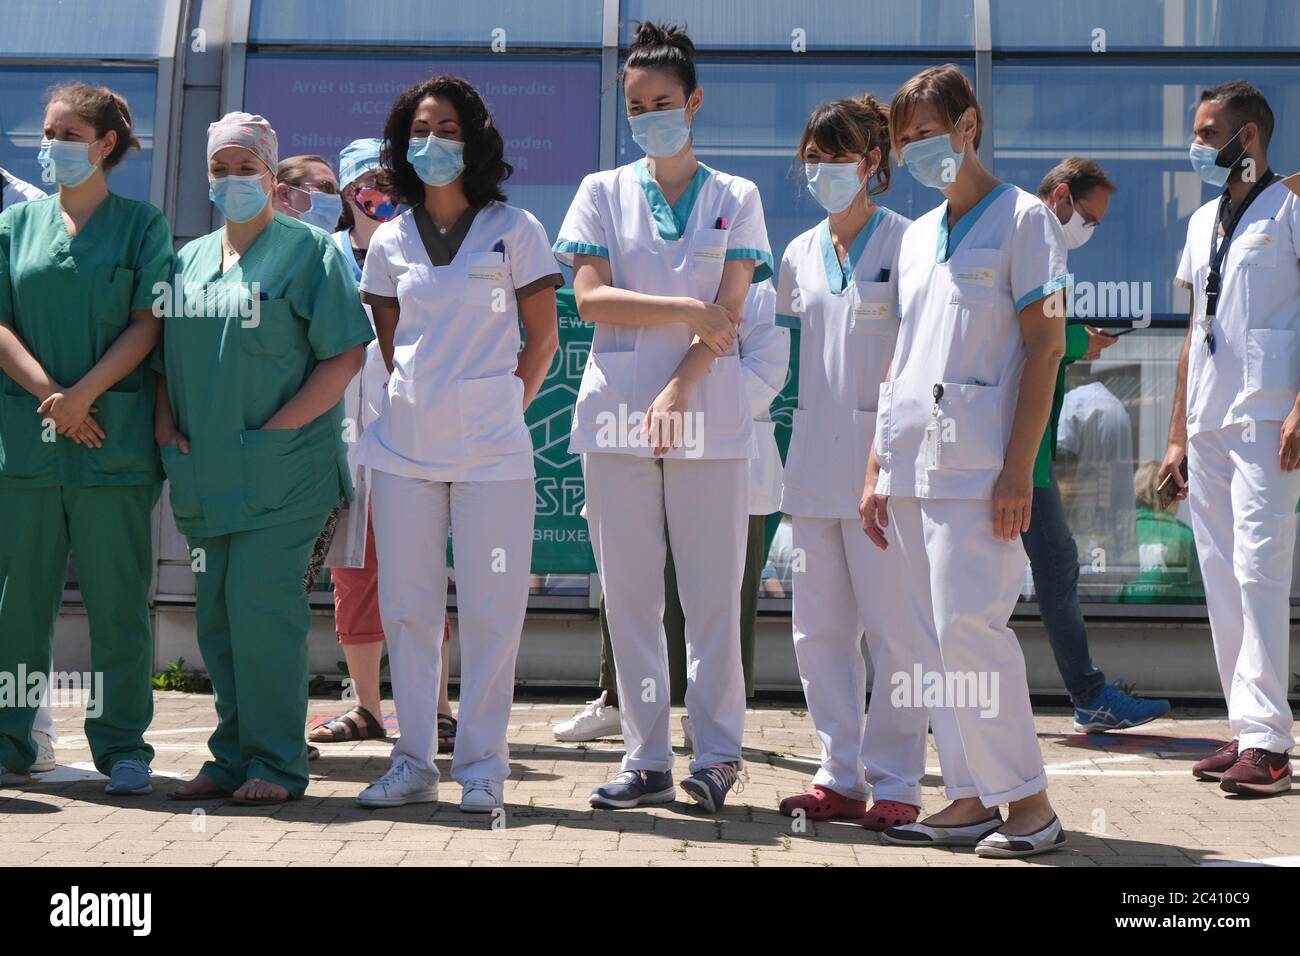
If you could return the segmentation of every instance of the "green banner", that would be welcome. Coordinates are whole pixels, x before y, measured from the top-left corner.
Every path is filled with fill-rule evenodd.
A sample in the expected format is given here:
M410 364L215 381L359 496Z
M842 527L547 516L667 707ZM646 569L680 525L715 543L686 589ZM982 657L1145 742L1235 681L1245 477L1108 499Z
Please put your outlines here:
M559 348L541 388L525 414L534 446L536 506L531 571L537 574L583 574L596 572L586 519L580 516L585 497L580 458L568 450L573 409L591 346L593 327L579 319L572 288L557 291Z

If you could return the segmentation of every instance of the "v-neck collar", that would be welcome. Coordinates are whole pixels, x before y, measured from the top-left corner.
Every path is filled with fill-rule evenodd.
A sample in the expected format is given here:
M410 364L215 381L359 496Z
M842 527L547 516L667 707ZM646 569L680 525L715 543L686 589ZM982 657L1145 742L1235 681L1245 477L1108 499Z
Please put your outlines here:
M224 226L216 232L217 248L216 276L219 281L229 277L238 269L241 280L250 263L255 265L266 244L266 237L285 214L277 212L228 270L221 270L224 257L224 247L222 243L222 236L226 227Z
M859 231L847 252L844 264L840 263L834 246L829 227L829 219L823 219L818 233L827 284L832 294L841 295L847 287L849 282L868 242L884 216L884 208L878 207Z
M697 161L697 169L686 189L676 203L670 205L661 189L650 173L644 157L633 164L635 175L644 193L661 239L672 241L682 238L702 185L713 172L709 167Z
M1012 187L1010 183L1002 182L993 188L960 218L950 234L948 224L948 204L946 198L939 211L938 236L936 254L936 263L947 262L962 240L978 220L985 210L1000 196Z
M455 258L464 240L483 206L469 206L453 225L444 234L432 219L422 202L414 207L413 217L420 238L432 266L439 267L450 265Z
M56 212L58 225L62 233L62 240L69 247L75 242L86 234L88 229L98 221L106 206L114 201L115 196L110 190L74 235L68 229L61 200L56 191L54 195L54 205Z

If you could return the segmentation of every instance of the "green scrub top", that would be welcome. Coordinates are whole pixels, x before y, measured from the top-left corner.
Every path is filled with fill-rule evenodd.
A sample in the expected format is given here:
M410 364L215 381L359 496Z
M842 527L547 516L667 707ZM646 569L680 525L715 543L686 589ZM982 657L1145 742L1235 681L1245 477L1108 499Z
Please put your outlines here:
M226 274L221 274L222 230L189 242L178 254L176 285L184 294L165 317L163 351L169 396L179 430L190 440L188 456L173 447L162 448L162 462L171 486L171 503L178 530L190 537L210 537L284 524L327 512L353 494L343 438L343 402L300 429L262 430L263 424L303 387L317 363L373 340L373 330L360 301L352 266L327 233L278 213Z
M152 309L155 283L170 281L174 266L172 237L163 215L152 205L109 194L74 238L67 232L58 195L10 206L0 213L0 321L10 326L51 376L64 387L71 387L96 364L128 325L130 311ZM94 417L106 434L101 449L84 447L42 425L38 400L9 376L0 371L0 487L73 487L146 484L161 481L153 424L155 378L147 360L96 399Z
M1065 379L1066 367L1085 356L1088 346L1088 336L1085 326L1078 324L1067 324L1066 329L1066 345L1065 354L1058 368L1051 413L1047 427L1036 456L1033 471L1033 485L1038 488L1049 488L1053 484L1052 465L1056 458L1059 422L1065 391Z

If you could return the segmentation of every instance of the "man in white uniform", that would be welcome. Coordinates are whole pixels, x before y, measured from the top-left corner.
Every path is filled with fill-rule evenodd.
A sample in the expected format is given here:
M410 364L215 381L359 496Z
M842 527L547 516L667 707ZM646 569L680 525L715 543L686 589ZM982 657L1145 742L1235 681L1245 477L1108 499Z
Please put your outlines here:
M1300 176L1280 181L1269 167L1266 152L1274 126L1273 113L1259 91L1244 81L1235 81L1204 91L1195 116L1191 163L1205 182L1227 190L1192 214L1176 282L1192 291L1192 317L1181 356L1167 451L1158 479L1177 485L1177 497L1188 497L1217 660L1235 740L1193 767L1197 779L1220 780L1222 789L1233 793L1274 794L1290 789L1291 710L1288 702L1289 596L1300 482L1300 262ZM1188 473L1186 483L1178 471L1186 455Z
M37 760L30 768L31 773L49 772L57 766L54 744L58 738L56 726L49 707L47 687L35 717L32 734L37 751ZM14 176L0 166L0 211L22 202L44 198L47 194L41 189Z

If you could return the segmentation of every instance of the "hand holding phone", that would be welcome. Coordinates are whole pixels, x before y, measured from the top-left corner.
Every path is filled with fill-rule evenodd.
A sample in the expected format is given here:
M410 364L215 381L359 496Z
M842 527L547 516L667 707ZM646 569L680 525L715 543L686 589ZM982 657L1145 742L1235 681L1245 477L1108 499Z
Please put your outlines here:
M1180 491L1180 486L1173 478L1173 474L1169 473L1158 485L1156 491L1161 507L1167 509L1174 503ZM1184 456L1179 465L1178 472L1185 488L1188 481L1188 470L1187 457Z

